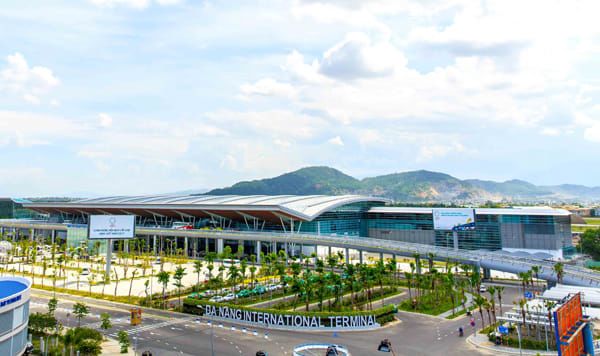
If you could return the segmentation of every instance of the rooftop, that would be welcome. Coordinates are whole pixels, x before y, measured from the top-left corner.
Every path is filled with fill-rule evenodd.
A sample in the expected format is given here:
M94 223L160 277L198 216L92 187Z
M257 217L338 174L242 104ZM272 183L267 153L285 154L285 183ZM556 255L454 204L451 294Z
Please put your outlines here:
M228 212L241 212L245 213L258 212L277 212L303 220L312 220L321 214L340 206L360 202L371 202L388 203L389 199L354 195L343 195L337 196L315 195L304 196L290 195L278 195L274 196L260 195L243 196L235 195L216 196L206 195L151 195L147 196L119 196L85 199L69 202L35 202L23 204L26 207L43 212L58 211L83 211L103 214L119 208L121 214L125 212L148 211L159 212L165 210L174 210L186 214L207 214L224 215Z
M540 215L563 216L568 216L572 213L563 209L557 209L549 207L513 207L511 208L475 208L475 214L496 215ZM369 210L370 213L386 213L391 214L395 213L400 214L402 213L407 214L432 214L434 208L394 207L375 207Z

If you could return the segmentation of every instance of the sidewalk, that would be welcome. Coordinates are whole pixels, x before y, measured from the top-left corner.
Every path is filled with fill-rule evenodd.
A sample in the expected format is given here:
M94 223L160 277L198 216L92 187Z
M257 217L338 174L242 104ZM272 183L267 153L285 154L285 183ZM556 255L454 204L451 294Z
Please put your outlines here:
M120 346L117 340L109 338L103 342L102 345L102 355L113 355L134 356L135 354L131 345L128 349L128 353L120 353Z
M467 342L478 348L479 348L496 353L508 355L529 355L552 356L556 356L557 352L552 351L548 352L539 350L528 350L524 349L520 351L518 348L515 348L503 346L498 346L488 340L487 336L477 333L474 335L469 335L467 338Z
M466 299L465 304L467 307L471 306L473 298L471 294L469 293L465 293ZM437 316L442 318L446 318L452 315L453 314L453 310L451 309L438 315ZM455 310L457 312L459 312L461 310L462 304L459 304Z

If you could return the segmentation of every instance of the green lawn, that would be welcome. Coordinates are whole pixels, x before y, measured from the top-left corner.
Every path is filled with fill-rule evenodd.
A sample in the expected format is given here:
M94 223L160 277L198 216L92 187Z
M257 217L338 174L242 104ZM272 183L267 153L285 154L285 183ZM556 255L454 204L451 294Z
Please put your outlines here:
M587 224L596 225L600 225L600 218L596 217L592 218L584 218Z

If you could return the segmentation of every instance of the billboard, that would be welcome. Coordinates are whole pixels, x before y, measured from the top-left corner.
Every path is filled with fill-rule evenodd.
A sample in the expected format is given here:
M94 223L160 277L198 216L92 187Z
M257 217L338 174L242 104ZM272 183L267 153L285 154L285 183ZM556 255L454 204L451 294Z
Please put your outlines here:
M135 215L89 215L88 234L88 239L124 239L133 238L135 235Z
M456 231L475 230L475 216L474 209L470 208L438 208L433 210L433 221L435 230L449 230Z

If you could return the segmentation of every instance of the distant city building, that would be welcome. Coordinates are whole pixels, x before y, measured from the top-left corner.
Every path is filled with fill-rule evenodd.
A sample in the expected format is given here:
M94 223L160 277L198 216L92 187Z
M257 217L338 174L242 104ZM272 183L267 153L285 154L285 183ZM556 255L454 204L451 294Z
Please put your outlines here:
M28 340L28 327L29 315L30 283L27 279L18 277L0 277L0 355L22 355L26 347Z

